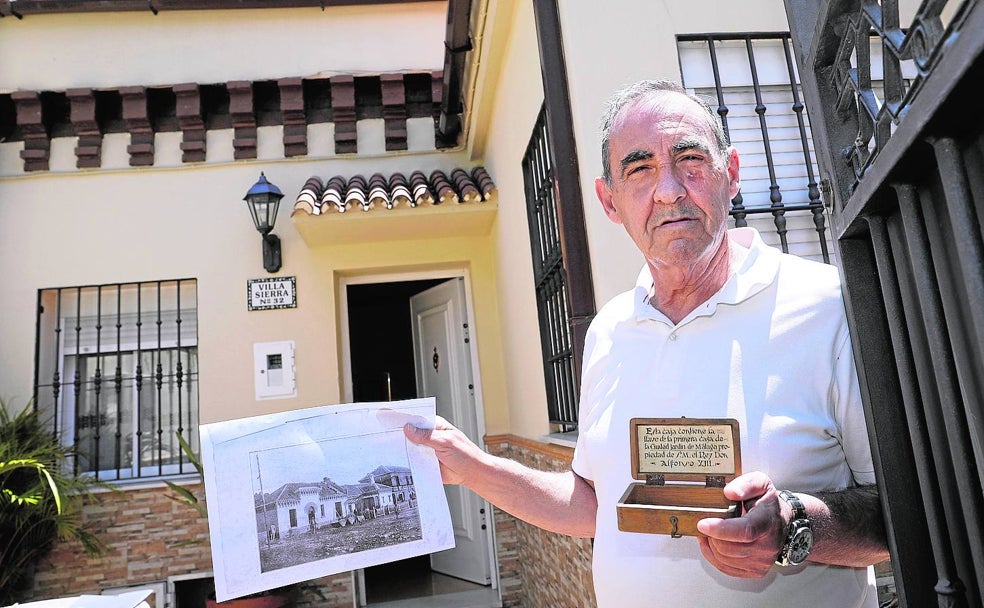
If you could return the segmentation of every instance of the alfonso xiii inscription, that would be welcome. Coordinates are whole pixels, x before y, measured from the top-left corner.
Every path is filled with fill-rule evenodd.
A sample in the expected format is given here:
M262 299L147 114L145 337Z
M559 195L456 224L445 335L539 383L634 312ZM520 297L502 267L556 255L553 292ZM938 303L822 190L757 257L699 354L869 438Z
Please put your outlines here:
M638 425L639 470L643 473L696 473L712 475L721 474L732 474L735 470L735 458L732 426L726 424L696 425L654 425Z

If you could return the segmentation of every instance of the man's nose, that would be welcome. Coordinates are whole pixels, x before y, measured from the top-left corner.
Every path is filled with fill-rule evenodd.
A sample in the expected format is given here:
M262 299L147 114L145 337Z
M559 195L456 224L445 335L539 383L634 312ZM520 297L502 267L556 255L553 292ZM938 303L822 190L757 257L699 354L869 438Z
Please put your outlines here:
M682 181L675 171L662 171L657 176L653 191L653 201L657 204L673 204L677 202L685 196L685 189Z

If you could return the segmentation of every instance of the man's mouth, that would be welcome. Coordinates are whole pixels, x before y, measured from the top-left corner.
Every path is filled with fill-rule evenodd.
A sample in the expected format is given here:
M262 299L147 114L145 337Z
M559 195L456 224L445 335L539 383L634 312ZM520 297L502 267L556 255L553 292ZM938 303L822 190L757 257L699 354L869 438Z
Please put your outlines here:
M661 220L657 222L657 227L670 226L687 222L694 221L694 218L686 217L676 217L672 218L668 218Z

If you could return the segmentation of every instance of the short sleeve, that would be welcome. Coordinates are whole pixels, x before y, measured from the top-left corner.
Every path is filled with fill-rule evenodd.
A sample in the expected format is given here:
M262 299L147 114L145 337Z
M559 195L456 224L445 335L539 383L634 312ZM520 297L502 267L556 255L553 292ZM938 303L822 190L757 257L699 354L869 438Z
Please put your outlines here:
M875 477L868 432L850 335L845 322L835 355L831 388L831 402L840 435L840 439L848 465L852 472L856 485L866 485L875 483Z

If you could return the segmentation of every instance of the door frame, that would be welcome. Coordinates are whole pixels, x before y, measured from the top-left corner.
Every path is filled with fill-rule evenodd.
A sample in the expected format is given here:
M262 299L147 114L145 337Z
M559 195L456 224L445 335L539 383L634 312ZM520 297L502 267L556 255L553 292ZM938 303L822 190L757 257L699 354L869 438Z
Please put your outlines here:
M477 428L479 437L486 435L482 383L478 352L479 338L475 321L472 283L468 268L442 268L426 270L408 270L390 269L384 272L346 273L337 278L339 333L339 344L343 403L351 403L354 395L352 377L351 347L349 327L348 287L354 285L462 278L464 282L465 300L465 316L469 329L469 359L472 369ZM485 501L490 515L486 532L489 542L488 556L491 568L491 589L499 589L499 573L496 555L494 511L492 505ZM364 569L353 571L354 582L353 607L358 608L365 593ZM485 445L479 445L480 449L486 451Z

